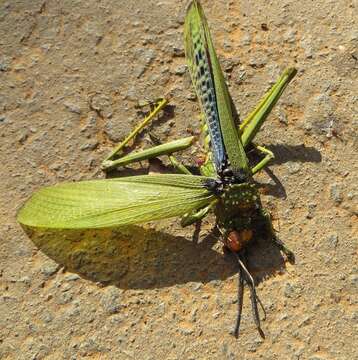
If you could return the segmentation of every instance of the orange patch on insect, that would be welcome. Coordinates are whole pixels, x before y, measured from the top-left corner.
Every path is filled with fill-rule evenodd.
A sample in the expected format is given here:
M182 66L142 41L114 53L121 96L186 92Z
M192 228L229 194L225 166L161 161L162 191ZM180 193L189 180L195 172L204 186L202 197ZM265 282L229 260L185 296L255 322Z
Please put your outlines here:
M239 232L235 230L231 231L228 235L226 241L226 246L231 250L235 252L239 251L252 239L253 235L253 231L250 229L244 229Z
M205 164L206 158L207 157L202 156L201 157L197 157L196 160L196 162L197 166L201 166Z

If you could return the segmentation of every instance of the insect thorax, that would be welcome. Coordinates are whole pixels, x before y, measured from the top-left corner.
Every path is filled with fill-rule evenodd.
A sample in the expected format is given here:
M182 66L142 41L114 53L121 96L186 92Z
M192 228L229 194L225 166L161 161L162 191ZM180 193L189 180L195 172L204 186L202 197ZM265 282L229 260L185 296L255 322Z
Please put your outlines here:
M248 183L243 183L241 184L231 184L225 186L216 210L216 213L218 221L218 225L226 232L233 230L251 229L253 220L256 216L261 208L261 204L259 195L255 185Z

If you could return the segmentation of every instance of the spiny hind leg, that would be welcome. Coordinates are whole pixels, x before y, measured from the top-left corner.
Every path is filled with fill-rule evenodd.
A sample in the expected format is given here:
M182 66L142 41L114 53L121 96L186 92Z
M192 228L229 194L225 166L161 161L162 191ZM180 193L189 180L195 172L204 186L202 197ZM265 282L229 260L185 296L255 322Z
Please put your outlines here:
M285 244L278 238L275 231L273 227L272 220L270 213L266 210L262 209L261 213L265 221L266 230L269 235L269 236L272 241L279 249L281 251L286 255L288 261L293 264L295 261L295 257L293 252L287 248Z
M143 119L138 126L134 128L122 142L118 144L104 160L105 161L113 160L124 148L130 141L136 137L138 133L152 121L164 107L168 104L168 100L161 98L154 102L154 106L152 107L151 105L151 110L147 116Z
M282 94L288 83L292 80L296 73L296 69L292 68L287 68L278 80L273 86L265 95L260 101L257 107L249 115L242 123L240 126L241 138L244 148L251 143L264 122L274 106Z

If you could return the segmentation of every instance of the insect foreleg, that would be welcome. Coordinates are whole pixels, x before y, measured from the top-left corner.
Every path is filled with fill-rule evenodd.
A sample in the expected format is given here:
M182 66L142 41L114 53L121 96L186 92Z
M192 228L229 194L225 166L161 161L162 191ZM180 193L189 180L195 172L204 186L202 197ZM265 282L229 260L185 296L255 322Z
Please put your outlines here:
M217 174L212 157L211 146L211 138L209 134L209 129L205 119L205 117L202 113L200 117L201 126L200 130L203 140L203 146L205 155L205 159L203 163L200 167L200 171L201 175L211 177L215 177Z
M216 201L214 201L205 207L196 211L191 212L184 215L181 219L181 226L184 227L188 226L197 222L205 217L213 207L216 203Z
M175 169L180 173L190 175L192 175L191 171L183 164L178 161L177 158L172 155L170 155L169 158L170 162L174 168Z

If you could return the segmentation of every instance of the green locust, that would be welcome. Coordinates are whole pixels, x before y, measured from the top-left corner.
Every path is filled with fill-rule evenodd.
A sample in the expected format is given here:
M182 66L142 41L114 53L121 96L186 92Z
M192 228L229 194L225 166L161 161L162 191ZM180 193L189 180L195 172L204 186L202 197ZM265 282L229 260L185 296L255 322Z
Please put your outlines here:
M173 153L187 148L193 144L195 137L188 137L140 151L121 156L123 148L166 106L168 100L162 99L155 102L151 112L138 127L133 130L125 140L114 149L102 163L102 168L106 171L135 162L164 155L168 156L177 173L171 174L146 175L58 184L37 190L19 211L17 219L21 224L37 228L80 229L117 227L173 217L181 217L181 225L185 226L198 222L210 212L216 215L216 227L220 232L225 248L231 252L237 261L239 275L238 298L238 313L234 334L238 338L239 332L245 282L249 288L254 320L260 335L264 337L260 322L254 281L248 270L246 258L247 249L257 235L257 227L264 225L267 230L267 237L285 253L289 260L293 260L293 255L277 237L273 229L269 213L262 206L258 190L253 180L253 175L266 166L274 156L271 151L253 143L253 139L284 90L296 73L295 68L288 68L263 98L249 116L238 126L235 121L235 112L213 44L206 19L199 1L194 0L189 5L185 21L185 50L188 67L204 118L204 147L206 151L205 161L199 166L200 175L194 175L174 157ZM254 148L263 155L258 163L253 166L249 163L245 149Z

